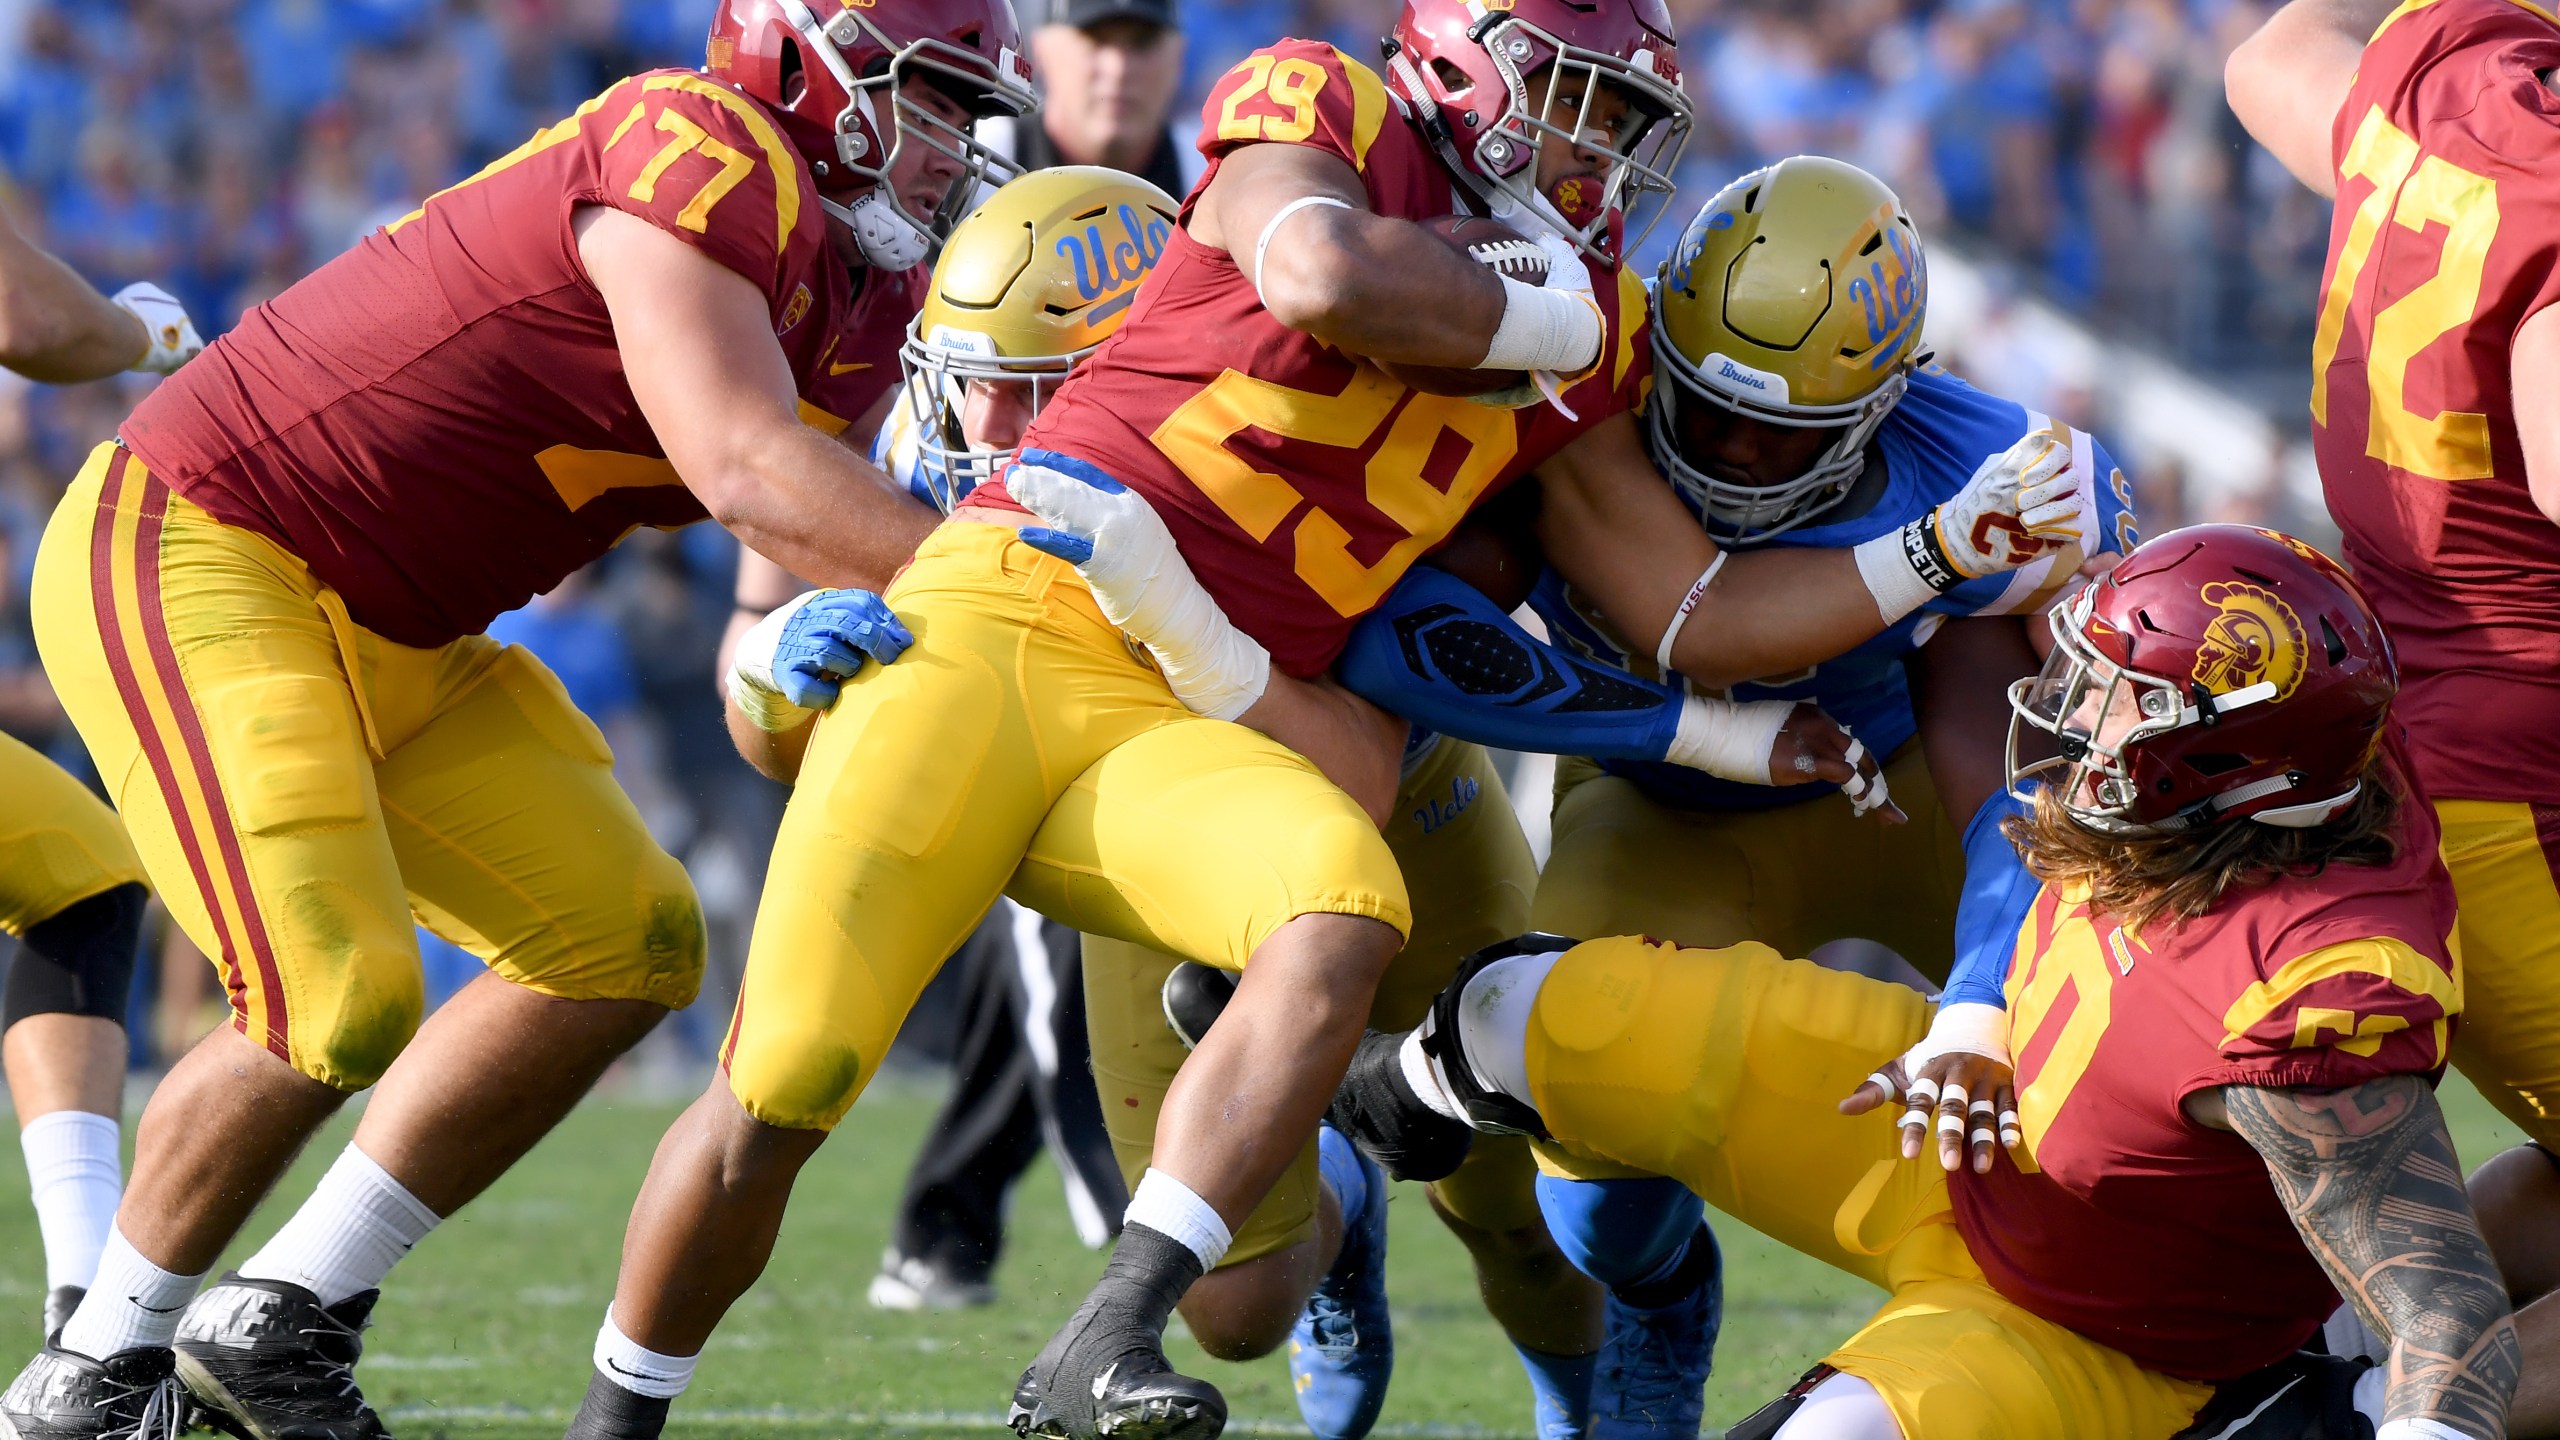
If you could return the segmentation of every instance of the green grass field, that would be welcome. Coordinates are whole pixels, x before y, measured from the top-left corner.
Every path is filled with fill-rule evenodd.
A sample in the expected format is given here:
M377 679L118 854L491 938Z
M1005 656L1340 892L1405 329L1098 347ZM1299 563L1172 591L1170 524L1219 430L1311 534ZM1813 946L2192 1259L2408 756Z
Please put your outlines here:
M1003 1300L987 1311L917 1317L873 1312L863 1301L905 1168L937 1096L928 1086L893 1078L876 1087L805 1175L772 1267L718 1334L678 1415L685 1435L992 1435L1014 1376L1099 1273L1100 1257L1077 1247L1045 1161L1018 1192L1013 1243L998 1277ZM392 1278L360 1374L402 1437L556 1437L585 1384L591 1340L609 1296L627 1206L674 1105L596 1099L480 1202L447 1224ZM1478 1305L1463 1254L1441 1229L1415 1187L1399 1186L1393 1203L1391 1286L1400 1360L1381 1435L1513 1435L1526 1431L1528 1388L1507 1345ZM1864 1317L1877 1292L1728 1223L1728 1313L1706 1415L1713 1426L1747 1415ZM34 1345L42 1258L15 1156L0 1163L0 1346L10 1371ZM1231 1433L1299 1432L1282 1359L1232 1366L1209 1360L1176 1335L1175 1364L1222 1386L1238 1421ZM2444 1089L2463 1156L2474 1164L2519 1138L2458 1078ZM308 1190L349 1131L343 1119L314 1145L231 1259L247 1253Z

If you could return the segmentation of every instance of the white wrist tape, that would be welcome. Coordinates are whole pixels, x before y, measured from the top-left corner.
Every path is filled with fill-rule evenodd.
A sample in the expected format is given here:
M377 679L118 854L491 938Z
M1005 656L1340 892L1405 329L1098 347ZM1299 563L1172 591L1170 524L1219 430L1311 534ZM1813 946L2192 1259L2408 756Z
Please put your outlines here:
M2468 1432L2430 1418L2422 1417L2403 1417L2383 1424L2376 1430L2374 1440L2478 1440Z
M1569 291L1532 286L1506 276L1501 278L1506 298L1505 311L1486 353L1475 368L1577 373L1595 361L1603 337L1599 311L1588 298Z
M1143 1224L1187 1246L1200 1261L1204 1272L1215 1269L1233 1242L1229 1227L1207 1202L1175 1177L1150 1167L1143 1175L1124 1216L1124 1223Z
M1673 676L1672 653L1676 639L1693 611L1729 557L1730 552L1720 550L1701 573L1676 610L1657 646L1655 656L1662 678L1668 684Z
M1738 783L1768 785L1773 783L1769 768L1770 753L1796 702L1779 700L1738 703L1691 695L1685 699L1666 760Z
M1874 599L1884 624L1890 625L1936 598L1939 592L1928 584L1912 565L1906 553L1901 531L1897 529L1854 546L1853 554L1859 573Z
M1265 255L1276 233L1282 224L1297 213L1312 207L1328 207L1349 210L1355 208L1347 202L1333 196L1314 194L1299 197L1285 204L1273 214L1262 229L1254 249L1252 281L1260 298Z
M1915 1071L1944 1055L1960 1052L1983 1056L2005 1066L2011 1062L2007 1042L2009 1016L2003 1007L1979 1002L1941 1004L1924 1039L1903 1056L1908 1071Z
M1236 721L1261 698L1268 686L1271 668L1268 650L1235 626L1186 569L1176 584L1166 580L1150 585L1135 614L1122 627L1142 638L1177 697L1193 712L1220 720Z

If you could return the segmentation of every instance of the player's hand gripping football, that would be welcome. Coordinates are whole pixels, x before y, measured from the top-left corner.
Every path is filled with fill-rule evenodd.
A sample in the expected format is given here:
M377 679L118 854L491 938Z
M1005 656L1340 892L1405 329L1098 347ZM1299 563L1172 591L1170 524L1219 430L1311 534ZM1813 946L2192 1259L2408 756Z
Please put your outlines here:
M729 696L758 728L774 734L789 730L836 702L842 681L851 678L868 658L886 664L896 660L913 638L880 596L864 590L816 590L798 596L765 616L740 639L728 678Z
M1253 707L1269 685L1269 652L1235 626L1199 583L1161 519L1143 497L1085 461L1047 451L1025 450L1002 474L1007 492L1043 522L1020 531L1023 542L1072 563L1089 585L1104 616L1150 650L1176 696L1193 712L1233 721Z
M1770 785L1826 780L1839 785L1859 817L1880 810L1882 824L1901 824L1908 818L1893 801L1875 755L1816 703L1782 701L1733 702L1692 695L1686 698L1676 734L1666 760L1740 783Z
M1977 469L1963 490L1930 513L1922 539L1934 544L1938 553L1928 559L1941 561L1954 572L1951 583L2013 569L2042 554L2079 538L2086 498L2071 467L2072 446L2047 429L2031 432Z
M2023 1145L2013 1071L2007 1041L2007 1012L1996 1005L1961 1002L1941 1005L1924 1040L1868 1077L1839 1107L1842 1114L1860 1115L1897 1102L1903 1105L1901 1153L1906 1160L1919 1158L1928 1132L1935 1129L1939 1163L1951 1173L1969 1164L1976 1174L1990 1171L1996 1143L2016 1151Z

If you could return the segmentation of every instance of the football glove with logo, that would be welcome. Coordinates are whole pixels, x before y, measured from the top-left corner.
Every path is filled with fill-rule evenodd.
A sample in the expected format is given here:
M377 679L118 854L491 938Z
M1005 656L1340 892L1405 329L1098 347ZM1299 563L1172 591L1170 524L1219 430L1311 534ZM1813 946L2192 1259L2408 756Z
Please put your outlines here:
M121 289L111 301L141 322L148 337L148 349L129 369L166 375L203 350L205 344L182 305L162 288L149 282L137 282Z
M913 638L880 596L864 590L816 590L800 595L768 614L741 638L727 679L730 697L757 727L771 734L791 730L835 702L842 682L858 672L866 658L885 664L895 661Z
M1963 582L2014 568L2075 538L2086 498L2071 467L2072 445L2047 429L2037 429L1982 464L1958 494L1900 529L1857 545L1853 554L1886 622L1895 621Z
M1163 522L1144 498L1089 463L1053 452L1026 449L1002 475L1008 493L1043 522L1019 532L1025 543L1072 563L1088 583L1104 616L1151 652L1176 696L1193 712L1235 721L1258 701L1269 683L1270 659L1266 649L1234 626L1197 580Z

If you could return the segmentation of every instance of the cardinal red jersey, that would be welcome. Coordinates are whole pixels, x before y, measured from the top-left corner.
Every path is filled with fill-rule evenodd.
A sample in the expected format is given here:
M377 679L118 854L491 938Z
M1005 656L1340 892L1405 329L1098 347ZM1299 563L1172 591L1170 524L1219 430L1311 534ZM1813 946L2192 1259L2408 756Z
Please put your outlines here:
M2304 1246L2257 1152L2238 1135L2197 1124L2181 1107L2188 1094L2225 1085L2340 1087L2391 1074L2433 1074L2443 1066L2460 989L2448 941L2456 903L2438 858L2434 812L2413 796L2401 806L2400 856L2388 866L2340 866L2231 893L2212 913L2181 925L2156 924L2137 937L2072 895L2046 888L2023 923L2006 988L2022 1121L2034 1168L2022 1170L2004 1155L1987 1176L1951 1176L1956 1223L1992 1285L2017 1304L2171 1375L2211 1382L2249 1372L2297 1349L2337 1305L2336 1289Z
M1327 668L1358 617L1374 607L1415 559L1440 544L1468 512L1596 422L1634 406L1649 375L1643 286L1631 272L1591 268L1608 322L1598 368L1566 394L1577 421L1547 403L1515 411L1411 391L1372 365L1274 321L1234 259L1177 229L1123 324L1036 418L1023 443L1092 462L1146 496L1162 515L1193 570L1236 625L1264 644L1280 668L1304 677ZM1414 221L1450 214L1457 204L1449 175L1373 72L1325 44L1288 40L1256 52L1221 77L1205 104L1201 149L1210 161L1203 187L1237 146L1260 142L1301 144L1333 153L1357 169L1374 212ZM973 492L973 503L1013 504L997 482Z
M2344 533L2345 555L2397 646L2404 684L2394 710L2412 730L2419 777L2431 795L2560 803L2560 530L2537 508L2528 489L2514 418L2509 352L2520 323L2560 297L2560 102L2535 72L2560 66L2560 25L2541 10L2507 0L2412 0L2376 32L2332 132L2338 182L2323 303L2315 343L2312 405L2317 456L2330 507Z
M635 526L682 526L706 515L671 467L628 387L609 315L584 271L570 225L573 206L598 203L637 215L753 282L763 294L810 421L841 430L896 378L895 352L922 297L922 274L869 275L862 285L828 253L824 219L804 163L763 107L697 73L666 71L633 76L261 306L145 399L120 433L156 476L218 518L273 538L343 597L356 621L400 644L431 647L471 633L596 557Z

